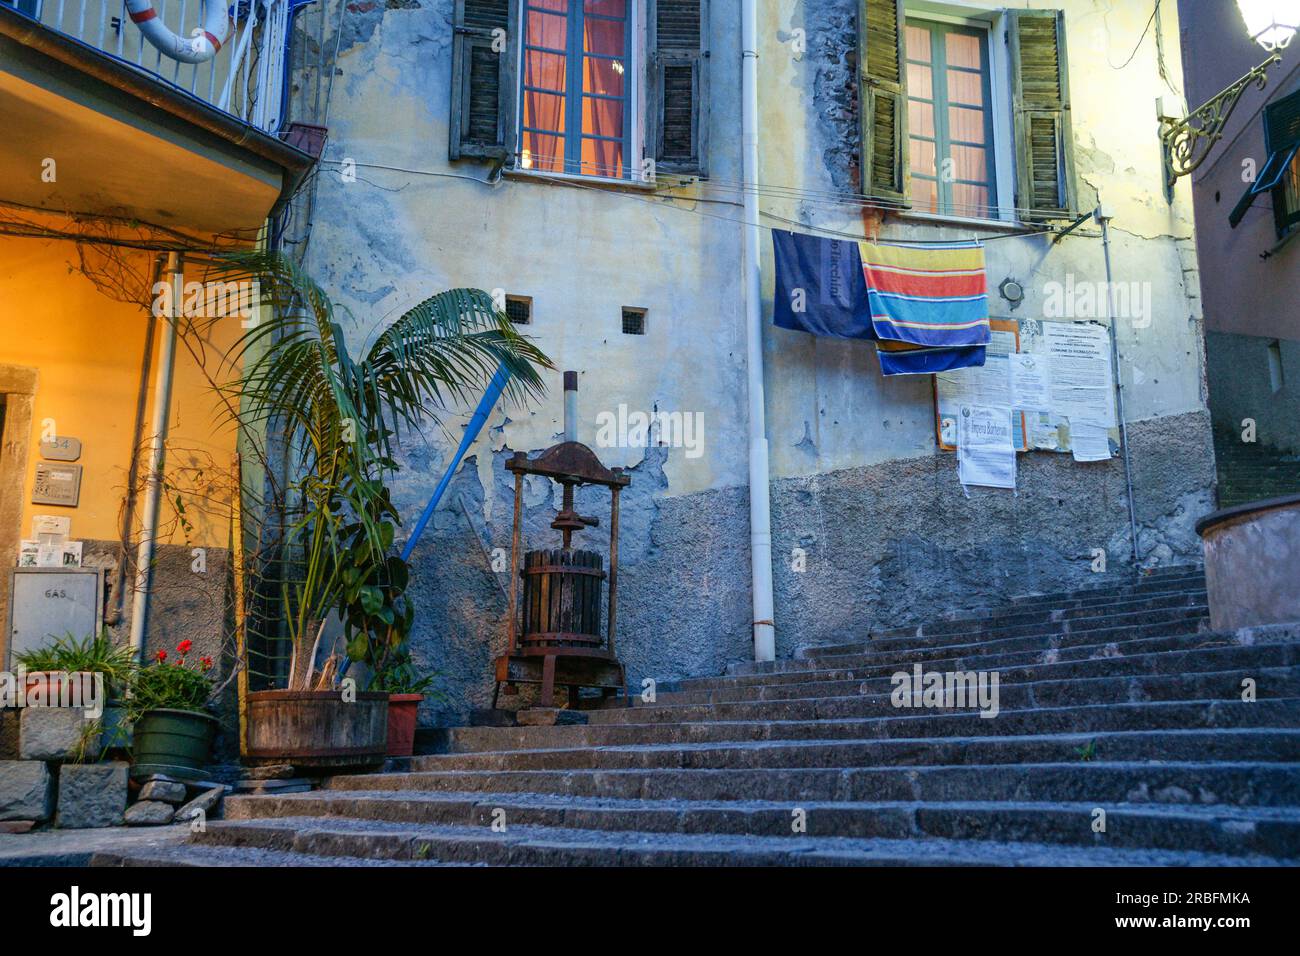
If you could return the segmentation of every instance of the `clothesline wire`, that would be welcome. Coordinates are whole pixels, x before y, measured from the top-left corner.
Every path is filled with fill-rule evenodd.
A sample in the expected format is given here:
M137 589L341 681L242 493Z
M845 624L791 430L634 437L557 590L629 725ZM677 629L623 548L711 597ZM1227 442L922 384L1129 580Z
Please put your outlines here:
M615 192L602 185L587 183L565 177L553 181L580 188L608 194L612 193L653 206L667 206L675 210L738 225L746 225L746 219L720 215L678 205L683 202L718 202L716 198L659 194L643 197L633 193ZM415 175L463 179L487 185L494 185L487 180L468 175L444 171L426 170L355 161L351 164L358 168L378 169ZM865 236L833 229L783 217L767 211L760 211L760 216L772 219L810 231L858 241L867 240ZM859 199L842 197L840 199L808 200L820 205L831 205L883 211L899 211L899 206L866 198ZM983 243L1009 238L1023 238L1057 232L1058 227L1048 226L1043 228L1026 230L1022 229L1002 234L974 237ZM795 187L760 187L756 192L769 198L801 199L799 194L788 195L770 190ZM914 244L943 243L955 241L951 239L935 240L906 240ZM991 221L988 228L1003 228L1003 223ZM757 227L768 229L776 228L760 222ZM326 164L339 164L334 160L321 160ZM546 173L532 173L544 178Z

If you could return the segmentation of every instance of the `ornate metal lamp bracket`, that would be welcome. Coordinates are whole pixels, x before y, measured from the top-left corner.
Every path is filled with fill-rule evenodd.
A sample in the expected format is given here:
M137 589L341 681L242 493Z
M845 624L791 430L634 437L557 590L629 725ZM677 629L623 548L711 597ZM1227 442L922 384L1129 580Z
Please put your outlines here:
M1214 144L1222 137L1224 128L1243 93L1252 84L1262 90L1267 85L1267 69L1282 58L1275 53L1266 60L1182 119L1162 118L1160 133L1163 148L1167 190L1171 191L1177 178L1192 173L1204 162Z

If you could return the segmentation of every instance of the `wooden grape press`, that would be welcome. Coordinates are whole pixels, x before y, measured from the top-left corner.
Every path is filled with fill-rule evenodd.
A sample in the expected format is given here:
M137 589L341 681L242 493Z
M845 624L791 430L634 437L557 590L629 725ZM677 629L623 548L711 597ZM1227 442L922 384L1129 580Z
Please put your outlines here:
M577 373L564 371L565 440L530 460L525 452L516 452L504 467L515 475L513 531L510 568L508 650L495 661L494 709L503 686L512 695L521 683L541 684L536 707L551 708L556 685L568 687L569 707L577 707L581 687L599 688L607 698L625 687L625 671L615 654L618 569L619 493L631 481L620 468L606 469L592 450L576 440ZM560 549L531 550L521 555L524 478L529 475L542 476L563 486L562 505L550 526L563 536ZM572 547L574 532L599 526L599 519L578 514L574 507L574 490L585 485L603 486L610 490L609 572L605 572L601 553ZM604 629L601 625L602 605L607 604Z

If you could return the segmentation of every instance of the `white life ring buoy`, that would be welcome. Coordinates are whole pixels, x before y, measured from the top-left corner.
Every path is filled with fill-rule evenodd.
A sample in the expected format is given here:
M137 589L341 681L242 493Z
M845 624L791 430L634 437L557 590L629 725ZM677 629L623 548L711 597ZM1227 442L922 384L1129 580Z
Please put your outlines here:
M201 0L201 26L193 31L189 40L180 37L163 24L150 0L126 0L128 14L148 42L166 56L183 63L202 63L212 59L229 39L234 27L223 0Z

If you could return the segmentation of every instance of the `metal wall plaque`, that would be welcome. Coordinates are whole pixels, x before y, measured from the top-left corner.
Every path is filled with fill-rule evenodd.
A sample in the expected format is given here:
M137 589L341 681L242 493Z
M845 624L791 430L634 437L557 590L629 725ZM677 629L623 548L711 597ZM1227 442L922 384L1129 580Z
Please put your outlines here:
M40 456L48 460L71 462L79 460L82 453L82 444L80 439L68 436L57 436L47 441L43 440L40 445Z
M82 469L82 465L45 462L38 462L36 466L35 482L31 501L35 504L56 505L74 507L78 506Z
M62 569L18 568L11 571L11 590L7 671L12 669L13 655L17 652L45 647L69 633L78 638L99 633L103 622L103 576L100 569Z

